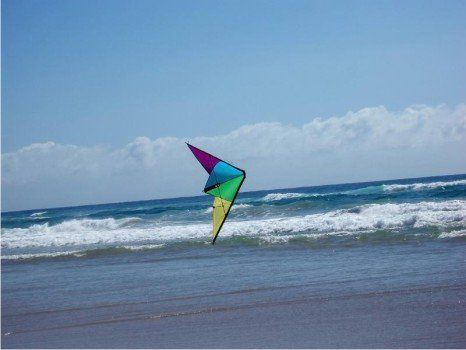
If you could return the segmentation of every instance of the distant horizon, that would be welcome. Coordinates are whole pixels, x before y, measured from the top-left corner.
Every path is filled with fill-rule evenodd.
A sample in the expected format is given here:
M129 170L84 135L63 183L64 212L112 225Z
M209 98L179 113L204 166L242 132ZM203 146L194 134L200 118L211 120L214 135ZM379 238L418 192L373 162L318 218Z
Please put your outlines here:
M197 194L205 175L184 145L187 141L247 170L249 176L241 190L248 191L263 188L292 188L306 184L353 183L363 179L410 178L428 174L466 173L466 101L466 28L464 19L466 1L435 2L307 1L204 1L200 2L140 0L68 1L25 1L5 0L1 2L2 24L2 102L1 106L2 208L9 211L31 208L63 207L86 203L111 203L152 198L169 198Z
M318 185L281 188L276 188L244 191L240 191L239 196L249 193L272 191L281 191L305 188L313 188L329 186L346 185L352 185L368 183L387 182L409 180L418 180L434 178L451 177L466 176L466 173L457 173L459 174L439 175L435 175L415 177L397 178L378 180L373 180L350 182L322 184ZM141 202L159 201L191 198L202 197L208 198L206 194L198 194L200 195L168 197L126 201L88 204L83 204L67 206L49 207L37 208L18 210L1 211L1 213L13 213L46 210L63 209L93 206L100 206L117 204L121 204Z

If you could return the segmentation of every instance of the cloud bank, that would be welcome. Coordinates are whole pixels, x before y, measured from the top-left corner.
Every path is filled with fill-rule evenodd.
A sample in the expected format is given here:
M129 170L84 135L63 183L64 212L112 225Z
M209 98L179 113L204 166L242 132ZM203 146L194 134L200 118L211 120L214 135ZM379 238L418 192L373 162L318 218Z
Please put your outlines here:
M34 144L2 155L2 194L3 210L8 210L147 199L200 194L206 176L183 142L188 141L246 169L248 176L244 190L266 189L395 178L458 173L466 173L466 104L460 104L452 108L445 105L436 106L414 105L400 111L391 112L382 106L362 109L340 117L316 118L300 127L278 123L262 123L245 125L224 135L188 138L164 137L153 140L147 137L139 137L125 146L117 149L104 146L86 147L49 142Z

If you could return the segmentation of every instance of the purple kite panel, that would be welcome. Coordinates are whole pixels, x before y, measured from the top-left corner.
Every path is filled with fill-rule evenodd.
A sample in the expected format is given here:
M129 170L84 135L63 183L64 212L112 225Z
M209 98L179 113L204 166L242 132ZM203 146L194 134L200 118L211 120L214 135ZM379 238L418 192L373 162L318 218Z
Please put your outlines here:
M210 174L212 170L215 166L215 165L221 160L217 158L208 153L201 150L189 144L188 145L188 146L194 155L201 164L209 174Z

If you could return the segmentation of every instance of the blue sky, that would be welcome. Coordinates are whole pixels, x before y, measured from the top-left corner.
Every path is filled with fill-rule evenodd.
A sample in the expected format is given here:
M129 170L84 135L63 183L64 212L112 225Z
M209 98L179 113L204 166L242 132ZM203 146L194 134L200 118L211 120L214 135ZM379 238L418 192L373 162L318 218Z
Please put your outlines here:
M116 1L45 1L3 0L2 8L2 153L13 153L32 144L49 142L87 148L97 147L122 148L142 136L155 140L169 136L181 139L225 135L245 125L276 122L298 128L318 117L325 119L370 107L384 106L390 111L400 111L412 105L423 104L434 107L445 103L453 111L466 98L466 1ZM75 199L71 193L65 201L45 200L43 205L89 202L91 198ZM182 194L175 191L162 192L146 189L149 197ZM4 189L17 197L21 188L3 183ZM17 201L14 207L40 205L41 201L28 204ZM274 186L271 181L256 186ZM98 201L115 199L104 195ZM312 185L324 178L315 178Z
M246 123L273 121L301 124L313 117L326 117L369 106L384 105L395 110L414 103L460 103L466 95L466 3L462 1L338 2L282 1L39 1L2 1L3 138L3 151L11 151L34 142L52 141L82 145L107 144L119 145L141 135L154 137L212 135L227 132Z

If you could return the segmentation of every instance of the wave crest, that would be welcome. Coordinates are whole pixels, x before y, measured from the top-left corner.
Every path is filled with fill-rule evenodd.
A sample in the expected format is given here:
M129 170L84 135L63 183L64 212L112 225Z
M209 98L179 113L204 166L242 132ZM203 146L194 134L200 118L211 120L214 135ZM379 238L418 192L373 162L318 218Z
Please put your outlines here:
M418 191L429 190L454 186L466 185L466 180L458 180L454 181L442 182L422 183L406 184L402 184L382 185L384 191L389 192L412 191Z
M289 199L299 198L310 197L321 196L317 194L301 193L270 193L263 197L262 200L266 202L277 201Z
M231 208L230 210L233 211L241 210L243 209L252 207L252 205L250 204L237 204L235 203ZM204 211L204 213L212 213L213 209L211 206Z
M105 242L106 238L98 234L110 232L120 229L128 228L142 219L133 217L132 218L118 219L109 218L97 220L93 219L84 219L80 220L76 219L65 221L59 224L50 226L48 223L33 225L27 228L22 228L4 229L2 232L2 247L9 248L39 247L69 245L93 244Z
M221 233L221 237L251 237L262 238L297 234L322 235L352 235L357 233L381 230L395 230L426 228L434 227L442 231L449 228L458 229L466 227L466 200L451 200L440 202L429 202L394 204L371 204L345 209L303 216L238 221L232 220L226 223ZM206 241L210 239L211 223L201 223L162 225L155 222L137 225L139 219L135 218L92 220L71 220L54 226L42 225L34 225L25 229L4 229L2 236L2 246L12 249L17 248L75 246L82 246L95 244L118 245L138 245L142 242L156 244L179 241Z
M394 193L412 191L423 191L437 189L442 189L448 187L459 186L466 185L466 179L464 180L457 180L445 182L418 183L408 184L393 184L387 185L383 184L381 185L369 186L351 190L338 192L320 193L272 193L268 194L262 198L262 201L267 202L278 201L290 199L295 199L315 197L338 196L344 195L355 196L360 196L383 193Z
M438 237L439 238L459 238L466 237L466 230L453 230L453 231L441 233Z
M34 217L41 216L47 212L45 211L41 211L43 212L36 212L31 214L30 217Z

